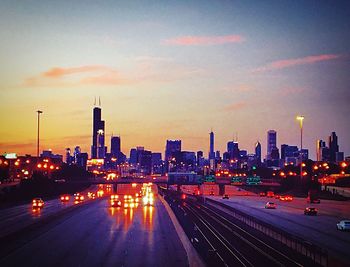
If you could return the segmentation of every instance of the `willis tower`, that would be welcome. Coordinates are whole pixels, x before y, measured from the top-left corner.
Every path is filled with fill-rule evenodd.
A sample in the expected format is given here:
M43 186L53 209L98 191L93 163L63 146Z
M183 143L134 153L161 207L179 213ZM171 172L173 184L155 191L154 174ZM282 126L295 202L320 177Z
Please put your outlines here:
M91 150L91 158L96 158L103 159L105 156L106 151L105 142L105 121L101 120L101 107L100 109L101 104L100 97L99 99L99 104L100 105L96 106L96 99L95 102L95 106L93 110L93 134Z

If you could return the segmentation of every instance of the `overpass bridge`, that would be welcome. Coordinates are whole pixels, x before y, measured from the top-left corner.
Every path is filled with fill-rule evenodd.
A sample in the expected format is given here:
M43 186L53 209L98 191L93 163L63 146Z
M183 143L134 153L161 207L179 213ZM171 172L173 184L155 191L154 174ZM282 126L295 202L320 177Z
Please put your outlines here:
M136 184L151 183L168 187L172 185L177 186L177 190L180 191L182 185L191 185L198 186L198 190L202 191L201 190L201 185L206 185L218 187L220 196L225 194L225 186L233 185L238 187L259 188L265 190L270 190L279 187L280 185L279 183L268 180L263 180L258 184L248 184L242 183L234 184L229 180L222 179L218 179L212 182L207 182L200 179L193 179L189 180L183 179L173 180L175 179L169 179L168 176L147 176L142 178L130 177L122 177L117 179L109 180L102 178L95 178L85 181L80 181L80 183L99 184L108 184L113 185L114 189L117 190L119 184ZM79 183L79 181L75 181L77 182L72 183Z

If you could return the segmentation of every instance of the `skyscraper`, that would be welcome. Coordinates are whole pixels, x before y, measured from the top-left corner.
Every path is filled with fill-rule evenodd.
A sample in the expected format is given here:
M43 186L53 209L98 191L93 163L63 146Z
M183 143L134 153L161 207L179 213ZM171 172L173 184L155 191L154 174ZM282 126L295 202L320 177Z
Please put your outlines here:
M212 131L209 133L210 137L210 141L209 156L209 160L211 159L215 159L214 144L214 133Z
M322 153L323 155L322 151L325 147L326 149L326 145L325 141L321 140L317 140L316 145L316 159L317 161L321 161L323 160Z
M111 139L111 153L113 157L119 157L119 153L121 152L121 140L119 136L112 136Z
M271 159L271 154L274 147L277 147L277 135L276 131L272 130L269 130L267 133L267 159Z
M99 107L94 107L93 112L93 132L92 139L91 154L91 158L104 158L106 150L105 143L105 123L101 118L101 108Z
M229 159L238 159L239 157L239 151L238 142L234 141L229 141L227 144L227 151L229 154Z
M338 138L335 132L332 132L331 136L329 136L329 142L330 160L332 162L336 162L336 153L339 152L338 139Z
M260 142L257 141L255 145L255 155L258 166L259 165L261 164L261 146Z
M165 159L166 163L170 160L175 152L180 152L181 150L181 140L167 140L166 143L165 155Z

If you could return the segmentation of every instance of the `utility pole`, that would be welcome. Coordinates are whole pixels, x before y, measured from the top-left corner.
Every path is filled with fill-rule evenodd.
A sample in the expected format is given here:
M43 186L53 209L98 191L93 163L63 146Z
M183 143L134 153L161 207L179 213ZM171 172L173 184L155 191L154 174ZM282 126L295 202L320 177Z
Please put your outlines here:
M39 132L40 126L40 114L41 114L44 112L40 110L35 111L38 113L37 126L37 158L39 158L39 138L40 130Z

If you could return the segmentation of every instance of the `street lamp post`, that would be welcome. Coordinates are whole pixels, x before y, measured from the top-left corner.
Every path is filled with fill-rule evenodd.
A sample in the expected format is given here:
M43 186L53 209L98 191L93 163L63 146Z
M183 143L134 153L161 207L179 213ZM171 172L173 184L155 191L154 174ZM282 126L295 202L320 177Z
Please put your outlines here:
M300 154L299 152L300 160L300 182L302 182L302 163L303 159L302 155L303 143L303 123L304 117L303 115L299 115L295 118L299 121L300 125Z
M37 126L37 158L39 158L39 135L40 119L40 114L44 112L43 111L37 110L36 112L38 113Z

